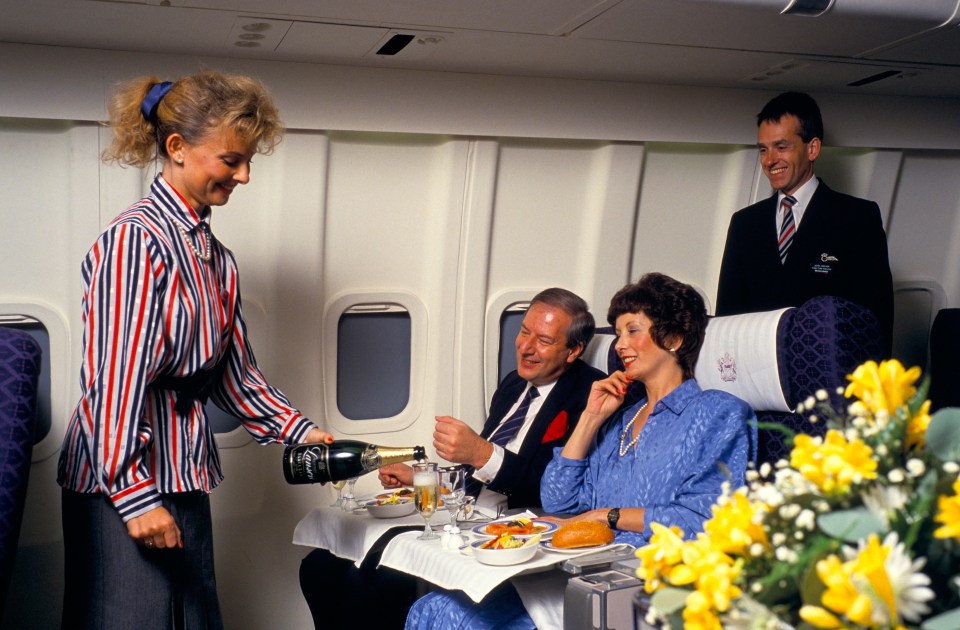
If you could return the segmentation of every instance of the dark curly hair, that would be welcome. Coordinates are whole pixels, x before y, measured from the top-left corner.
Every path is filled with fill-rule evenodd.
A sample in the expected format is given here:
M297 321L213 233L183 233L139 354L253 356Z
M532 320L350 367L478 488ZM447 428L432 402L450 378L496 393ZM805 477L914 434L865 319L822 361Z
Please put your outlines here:
M644 275L635 283L626 285L613 296L608 311L607 320L612 327L620 315L631 313L642 313L653 322L649 334L658 347L667 350L678 342L682 342L675 352L675 357L682 370L685 379L693 378L695 365L704 339L708 319L704 302L699 293L692 287L663 274L652 272Z

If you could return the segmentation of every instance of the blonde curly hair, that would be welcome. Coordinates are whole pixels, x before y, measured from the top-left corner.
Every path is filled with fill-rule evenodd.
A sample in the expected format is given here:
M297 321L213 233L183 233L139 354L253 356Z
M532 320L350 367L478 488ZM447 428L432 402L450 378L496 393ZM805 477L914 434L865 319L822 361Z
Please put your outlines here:
M102 155L102 160L142 168L158 158L167 159L166 142L170 135L178 133L190 144L195 144L210 134L224 130L233 131L258 153L269 154L282 139L283 129L278 110L261 82L253 78L207 70L176 80L155 108L155 114L148 120L141 110L141 104L152 86L162 81L155 76L145 76L120 84L109 105L109 126L113 131L113 140Z

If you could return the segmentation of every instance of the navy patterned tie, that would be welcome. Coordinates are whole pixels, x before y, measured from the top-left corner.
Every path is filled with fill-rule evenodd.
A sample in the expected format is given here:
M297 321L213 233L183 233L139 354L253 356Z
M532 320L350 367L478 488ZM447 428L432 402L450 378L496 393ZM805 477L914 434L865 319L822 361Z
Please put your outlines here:
M792 209L796 203L796 199L788 195L783 197L781 202L782 214L783 214L780 226L778 244L781 264L785 264L786 258L796 230L796 226Z
M489 439L491 443L504 447L518 432L525 421L531 401L540 395L536 387L531 386L524 396L515 412L497 428ZM473 469L467 466L466 476L466 493L471 496L477 497L484 484L472 476Z
M531 386L514 413L497 428L490 439L491 443L505 447L508 442L514 438L525 421L530 404L539 394L537 387Z

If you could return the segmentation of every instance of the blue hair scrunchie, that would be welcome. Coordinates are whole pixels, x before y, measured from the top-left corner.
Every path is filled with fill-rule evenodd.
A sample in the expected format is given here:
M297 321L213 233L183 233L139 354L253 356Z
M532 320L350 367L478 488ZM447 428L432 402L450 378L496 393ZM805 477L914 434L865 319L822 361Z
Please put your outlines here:
M169 91L174 86L172 82L166 81L151 85L141 104L141 111L144 118L155 125L158 123L156 116L157 108L160 101Z

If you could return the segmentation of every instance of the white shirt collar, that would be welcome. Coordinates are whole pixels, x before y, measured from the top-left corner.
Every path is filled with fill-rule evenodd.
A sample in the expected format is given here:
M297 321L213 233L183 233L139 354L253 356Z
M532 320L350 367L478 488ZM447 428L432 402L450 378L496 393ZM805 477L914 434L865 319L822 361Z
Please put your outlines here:
M797 200L793 207L794 220L798 227L806 209L819 184L818 178L814 175L791 195ZM777 201L778 215L781 201L787 195L778 191Z

